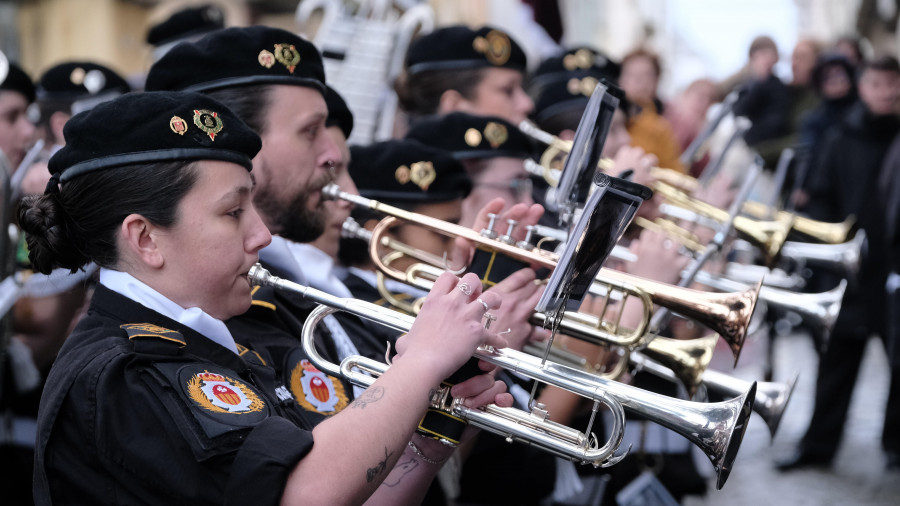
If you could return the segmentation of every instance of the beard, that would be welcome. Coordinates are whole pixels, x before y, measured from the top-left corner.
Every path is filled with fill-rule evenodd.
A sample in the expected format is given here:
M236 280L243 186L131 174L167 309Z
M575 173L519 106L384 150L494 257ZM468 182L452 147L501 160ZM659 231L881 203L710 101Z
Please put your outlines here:
M309 209L307 204L313 194L320 192L325 185L331 182L331 176L326 176L310 183L292 198L279 200L276 196L271 186L257 188L254 202L259 211L264 215L269 217L274 228L273 232L289 240L300 243L307 243L316 239L324 232L326 221L326 211L321 195L317 206L313 209Z

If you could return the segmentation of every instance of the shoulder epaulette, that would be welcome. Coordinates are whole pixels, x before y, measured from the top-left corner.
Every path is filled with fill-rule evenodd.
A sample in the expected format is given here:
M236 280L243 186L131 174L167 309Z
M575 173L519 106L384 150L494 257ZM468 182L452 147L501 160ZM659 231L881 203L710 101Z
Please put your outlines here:
M267 366L266 362L259 353L244 346L235 342L238 351L238 355L246 361L253 363L258 365Z
M141 339L151 339L162 340L174 343L181 347L186 346L186 342L183 336L180 332L168 329L151 324L145 323L134 323L132 324L124 324L119 327L123 329L127 332L129 339L133 341Z

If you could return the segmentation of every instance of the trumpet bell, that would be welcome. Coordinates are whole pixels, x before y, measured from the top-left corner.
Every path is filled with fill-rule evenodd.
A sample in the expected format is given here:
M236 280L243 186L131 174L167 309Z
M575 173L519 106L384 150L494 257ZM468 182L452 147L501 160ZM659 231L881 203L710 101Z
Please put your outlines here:
M784 413L791 398L799 373L795 373L790 381L786 383L774 382L758 382L757 387L757 395L753 407L753 411L763 418L769 430L771 438L775 437ZM737 392L742 392L748 382L714 370L707 370L703 377L703 383L707 388L724 396L730 396Z
M693 397L697 390L714 353L715 347L719 336L711 335L702 338L682 340L659 337L655 338L642 352L646 356L662 364L672 371L688 391L689 397Z

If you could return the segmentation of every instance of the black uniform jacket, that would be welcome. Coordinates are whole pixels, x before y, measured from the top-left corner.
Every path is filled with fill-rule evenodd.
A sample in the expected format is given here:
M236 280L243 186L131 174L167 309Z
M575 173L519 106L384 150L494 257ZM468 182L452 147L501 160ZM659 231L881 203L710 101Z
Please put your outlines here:
M186 327L100 285L94 295L89 312L65 343L50 373L41 402L37 433L34 488L36 504L278 504L289 473L313 445L309 425L291 400L279 400L273 369L262 365L253 352L239 356Z

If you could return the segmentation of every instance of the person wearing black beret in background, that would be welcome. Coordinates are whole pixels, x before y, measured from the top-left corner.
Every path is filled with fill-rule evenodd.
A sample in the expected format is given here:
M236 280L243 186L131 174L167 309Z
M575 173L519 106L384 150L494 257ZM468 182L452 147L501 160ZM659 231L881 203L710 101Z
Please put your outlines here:
M462 201L472 190L472 184L461 163L446 151L427 146L412 140L389 140L367 146L352 146L349 173L361 196L458 225L461 219ZM391 230L391 236L403 243L438 256L451 251L453 246L453 238L409 224L405 224ZM392 265L403 269L416 260L405 258ZM376 214L372 218L381 219Z
M27 111L28 107L35 99L35 87L28 75L17 65L6 60L5 56L0 53L1 63L5 63L5 72L0 73L0 149L10 165L10 170L15 170L24 158L33 140L35 128L28 117Z
M40 158L29 166L22 182L22 194L39 194L44 190L50 177L47 164L50 157L65 145L64 127L73 115L129 92L131 88L122 77L108 67L90 61L69 61L55 65L43 73L37 84L35 104L39 112L38 127L45 142ZM45 377L62 344L89 298L95 266L91 265L74 273L61 268L48 274L37 272L28 277L23 288L23 295L14 308L16 330L23 341L29 344L35 364ZM27 267L26 249L22 243L20 263Z
M413 120L423 116L460 111L475 114L499 116L514 124L525 120L534 105L522 87L526 65L525 53L509 35L498 29L486 26L476 30L463 26L452 26L439 29L413 41L407 53L403 72L395 84L401 107Z
M89 312L66 342L48 380L39 415L35 473L35 503L121 504L125 503L314 504L361 503L374 493L373 501L391 504L416 501L420 475L435 471L407 442L428 401L428 390L464 363L483 340L502 347L506 342L491 331L477 332L484 309L477 296L496 307L500 298L481 291L473 274L464 278L475 287L470 297L455 288L460 280L451 274L441 276L392 367L349 409L311 428L276 390L273 371L236 343L222 320L245 311L252 304L247 272L271 237L252 204L251 160L261 148L261 139L221 103L196 93L156 92L124 96L73 118L66 127L67 145L49 161L53 177L43 195L28 197L17 214L29 241L31 260L36 270L46 272L56 267L78 269L91 260L101 266L100 282ZM474 405L510 402L489 376L479 376L456 387ZM419 329L445 328L440 335Z
M37 92L37 100L40 110L40 119L37 125L45 130L45 136L51 155L64 144L63 127L71 116L131 91L130 85L115 71L103 65L88 61L70 61L55 65L43 73L38 83Z
M472 226L480 209L489 202L497 198L503 199L507 207L520 203L527 205L534 204L531 180L523 162L531 157L531 144L529 138L515 126L499 117L479 116L458 112L439 117L433 117L417 122L407 136L424 144L452 152L453 157L461 161L473 183L473 191L463 202L461 225Z
M0 490L5 504L16 505L32 504L30 475L33 467L34 427L42 380L32 359L28 341L15 335L5 343L0 343L0 401L0 416L4 421L0 426ZM35 128L28 117L28 107L35 97L35 88L30 78L18 65L8 62L4 54L0 52L0 159L5 157L3 171L16 171L24 158L34 139ZM12 266L4 265L0 270L0 281L4 281L4 276L12 274L7 269ZM4 230L11 217L2 212ZM0 181L0 192L6 191L6 181ZM0 262L7 262L9 258L1 258ZM3 325L9 320L3 319Z
M451 141L440 148L420 143L414 139L386 141L363 147L351 146L350 173L362 196L415 213L453 223L459 223L463 212L463 202L474 188L465 170L462 152L444 150L445 146L463 149ZM528 446L507 444L503 438L483 433L470 444L462 467L462 475L445 474L441 481L448 498L458 504L477 499L489 503L500 495L509 503L528 504L548 495L553 486L552 457ZM493 286L492 290L504 294L504 312L493 312L498 315L497 327L510 330L510 345L518 350L531 333L532 327L527 320L541 293L531 269L521 269ZM346 283L356 297L407 311L424 292L389 279L382 286L391 292L389 297L378 289L373 266L357 265L349 268ZM440 257L446 253L450 262L459 257L454 250L454 238L411 224L402 224L386 233L390 238L417 249ZM382 217L357 207L353 215L369 229ZM415 129L426 138L442 129L437 117L433 123L421 122ZM511 141L502 153L518 157L526 146ZM520 479L527 479L530 486L503 487L511 473ZM407 257L395 260L390 266L403 270L417 261ZM523 474L519 466L525 458L530 463L530 474ZM487 142L477 154L488 157L486 151L495 151ZM509 385L515 385L502 371L498 377ZM455 123L461 119L457 113L446 117ZM496 213L503 207L503 202L493 202ZM439 500L432 494L429 504L439 504ZM483 488L485 481L500 487ZM477 469L474 474L465 469ZM529 209L524 204L518 209Z
M152 60L156 61L178 43L188 41L195 41L212 31L224 28L225 24L225 15L222 9L218 5L207 4L205 5L188 7L177 11L171 15L165 20L150 27L147 33L146 42L154 47Z

